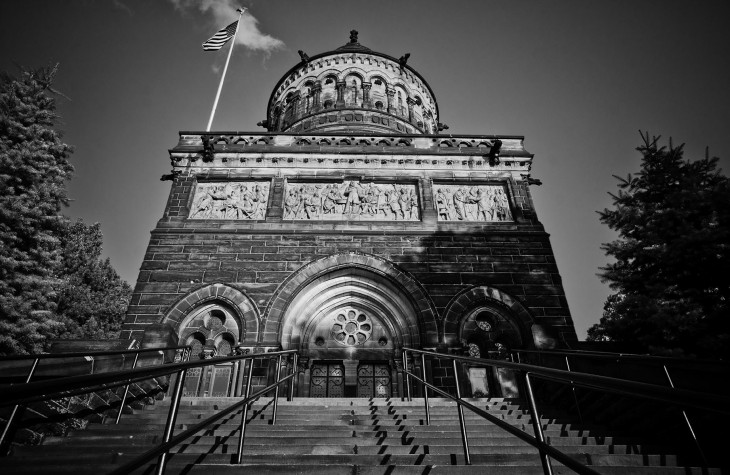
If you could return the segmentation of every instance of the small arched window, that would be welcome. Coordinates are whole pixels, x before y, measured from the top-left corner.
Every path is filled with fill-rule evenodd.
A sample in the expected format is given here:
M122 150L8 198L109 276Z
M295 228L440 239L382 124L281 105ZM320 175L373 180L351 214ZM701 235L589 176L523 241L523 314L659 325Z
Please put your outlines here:
M384 106L383 102L379 101L376 101L375 104L375 108L379 110L383 110Z
M331 109L333 106L333 102L330 100L326 100L324 103L324 108L327 109Z

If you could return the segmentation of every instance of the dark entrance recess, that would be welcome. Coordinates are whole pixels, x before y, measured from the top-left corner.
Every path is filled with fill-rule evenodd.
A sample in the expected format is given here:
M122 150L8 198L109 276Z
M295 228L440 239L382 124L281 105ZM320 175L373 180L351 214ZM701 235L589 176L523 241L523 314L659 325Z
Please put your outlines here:
M345 371L343 361L318 361L313 363L311 373L310 397L344 397L345 377Z
M372 398L387 398L391 396L391 382L390 365L386 363L362 363L358 366L357 373L357 397Z

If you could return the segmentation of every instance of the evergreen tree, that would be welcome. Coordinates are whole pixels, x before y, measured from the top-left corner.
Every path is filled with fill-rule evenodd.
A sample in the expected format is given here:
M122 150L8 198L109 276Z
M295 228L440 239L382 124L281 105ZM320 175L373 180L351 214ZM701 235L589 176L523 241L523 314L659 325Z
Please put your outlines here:
M656 353L726 358L730 356L730 215L730 182L717 168L717 158L688 161L683 158L683 146L658 147L658 138L650 139L646 134L643 145L636 149L642 153L641 171L634 176L619 179L619 195L613 195L614 208L600 212L600 221L619 233L619 238L601 247L616 260L602 269L601 278L617 292L608 298L599 324L593 326L588 332L589 340L621 342L636 351Z
M68 204L65 184L74 170L68 161L72 148L61 141L61 135L54 128L57 117L51 87L57 67L33 71L22 70L18 79L4 73L0 78L0 354L35 353L42 351L50 338L113 338L117 336L131 292L128 284L120 279L108 260L101 260L102 237L99 225L86 226L80 221L72 223L59 212Z
M64 324L64 329L60 337L65 338L101 339L118 338L128 301L131 296L131 287L122 280L111 265L110 260L101 258L103 239L99 223L89 226L85 225L80 219L75 222L67 224L63 237L62 265L59 275L63 281L58 294L57 312Z
M64 220L59 214L62 207L68 203L65 185L73 170L68 159L72 148L61 141L61 135L53 128L56 120L54 97L48 95L57 67L34 71L22 70L18 79L5 74L0 75L0 354L35 352L40 351L46 338L57 334L61 327L54 317L57 279L54 275L62 262L57 231Z

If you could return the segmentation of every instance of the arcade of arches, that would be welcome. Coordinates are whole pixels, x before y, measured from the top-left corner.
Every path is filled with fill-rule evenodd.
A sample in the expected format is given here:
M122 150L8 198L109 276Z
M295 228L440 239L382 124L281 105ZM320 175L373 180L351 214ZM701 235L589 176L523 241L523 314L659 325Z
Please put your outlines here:
M387 261L370 258L367 266L364 259L354 259L347 265L332 265L324 260L305 267L284 285L272 300L288 296L281 309L268 308L268 314L247 327L245 312L251 313L255 305L244 291L221 284L216 285L219 295L213 294L198 302L189 303L200 291L186 295L170 313L180 312L182 316L176 320L169 317L164 320L172 325L180 343L191 346L193 358L210 358L240 353L295 349L301 354L296 395L316 397L390 397L404 394L402 347L439 349L445 346L445 338L455 339L460 343L449 348L451 352L475 357L504 358L510 349L535 346L531 336L532 319L525 319L526 310L508 296L487 287L473 287L452 301L446 313L450 318L441 323L419 284L403 274L396 280L396 267ZM186 378L185 395L226 396L240 392L244 367L229 363L190 370ZM504 372L489 372L483 369L466 367L465 372L473 396L512 395L511 376ZM270 367L257 368L261 386L272 378ZM522 319L502 301L510 302L523 314ZM437 379L440 369L428 366L427 370ZM457 317L454 307L464 308Z

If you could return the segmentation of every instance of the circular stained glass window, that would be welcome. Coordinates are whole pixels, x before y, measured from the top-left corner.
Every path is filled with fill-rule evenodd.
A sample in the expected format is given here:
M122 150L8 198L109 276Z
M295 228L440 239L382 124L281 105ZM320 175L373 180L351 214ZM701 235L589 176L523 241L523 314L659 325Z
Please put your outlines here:
M334 340L343 345L348 346L355 346L360 345L367 341L370 337L372 332L372 323L369 316L353 309L350 309L339 312L335 317L331 332Z

